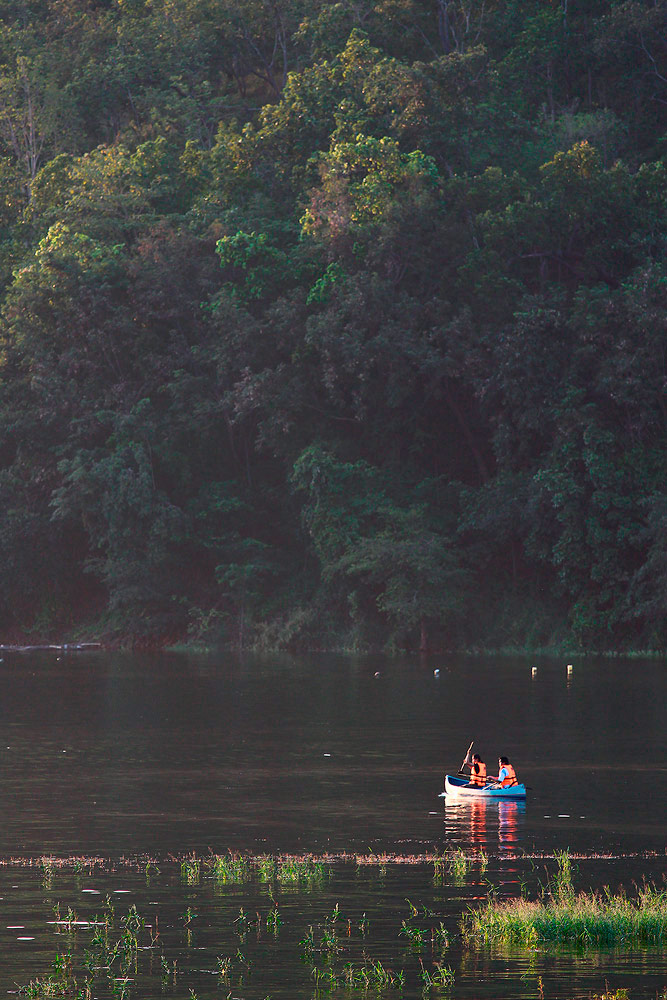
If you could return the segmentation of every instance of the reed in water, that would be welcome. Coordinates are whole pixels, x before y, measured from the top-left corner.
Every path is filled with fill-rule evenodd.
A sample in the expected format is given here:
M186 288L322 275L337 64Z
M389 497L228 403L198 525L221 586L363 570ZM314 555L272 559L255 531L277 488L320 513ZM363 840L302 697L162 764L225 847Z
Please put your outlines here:
M463 937L469 942L502 943L528 946L544 943L605 946L623 944L660 944L667 941L667 892L647 883L640 887L635 898L628 898L624 893L612 894L607 887L601 892L576 892L572 884L572 862L568 851L556 853L558 871L544 899L532 902L524 898L500 901L490 897L486 905L462 916Z

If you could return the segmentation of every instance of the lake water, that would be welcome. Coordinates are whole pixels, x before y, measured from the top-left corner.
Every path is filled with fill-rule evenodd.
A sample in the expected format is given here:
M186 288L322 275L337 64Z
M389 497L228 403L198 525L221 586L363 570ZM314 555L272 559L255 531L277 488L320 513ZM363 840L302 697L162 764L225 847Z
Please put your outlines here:
M45 879L42 870L6 863L0 870L4 931L0 933L0 993L47 970L55 952L51 908L57 903L90 918L110 891L147 914L158 906L163 936L194 983L164 981L158 969L144 971L139 996L227 996L249 998L313 996L312 978L286 964L309 922L320 928L337 902L355 926L369 908L377 955L418 969L418 956L391 953L409 899L440 913L454 936L461 910L485 895L490 880L506 895L518 895L520 882L534 892L549 868L542 856L567 847L581 855L576 887L627 886L646 877L660 884L667 871L667 674L662 661L617 658L564 662L519 658L249 657L48 652L39 654L5 653L2 664L0 799L3 805L0 859L104 857L104 871L80 863ZM491 860L484 876L473 867L463 881L436 880L428 863L361 867L344 860L334 861L318 884L274 887L287 918L279 935L251 946L266 950L251 976L213 982L215 959L239 943L235 918L241 906L266 916L271 905L267 887L256 880L226 887L203 871L195 885L183 879L180 858L232 852L423 855L452 850L485 851ZM632 996L653 997L667 985L667 961L662 951L642 950L613 954L502 955L465 951L454 942L446 960L456 972L454 995L575 997L631 980ZM456 772L472 739L491 770L499 754L507 754L530 789L526 804L451 805L438 798L445 771ZM187 905L200 910L193 930L182 923ZM157 864L146 879L145 857ZM402 995L422 996L413 984Z

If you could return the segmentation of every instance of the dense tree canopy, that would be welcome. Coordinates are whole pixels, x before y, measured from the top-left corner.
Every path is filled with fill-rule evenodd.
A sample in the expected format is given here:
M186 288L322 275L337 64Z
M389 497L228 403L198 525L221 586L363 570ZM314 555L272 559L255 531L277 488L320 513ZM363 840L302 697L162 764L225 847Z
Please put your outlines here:
M0 628L6 634L72 634L75 629L152 641L184 636L243 645L442 647L576 644L584 648L663 647L667 641L667 147L667 0L343 0L0 0L0 554Z

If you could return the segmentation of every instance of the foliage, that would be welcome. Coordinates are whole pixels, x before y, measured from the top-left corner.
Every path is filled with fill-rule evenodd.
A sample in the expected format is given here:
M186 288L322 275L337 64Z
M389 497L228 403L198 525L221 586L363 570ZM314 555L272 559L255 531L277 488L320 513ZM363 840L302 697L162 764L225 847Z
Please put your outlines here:
M606 0L585 5L405 0L351 4L128 0L107 4L3 4L0 14L0 547L5 571L0 587L0 627L51 635L99 617L123 633L152 642L189 632L206 642L422 646L486 644L566 642L588 648L640 645L663 649L667 638L665 528L665 384L666 224L664 4L643 0Z
M531 902L524 899L499 902L491 901L482 909L469 913L464 919L464 933L469 941L501 942L534 946L545 943L572 944L597 947L624 944L661 944L667 935L665 893L645 884L640 890L637 900L629 899L622 895L613 895L607 890L601 893L581 894L559 892L555 897L545 902Z

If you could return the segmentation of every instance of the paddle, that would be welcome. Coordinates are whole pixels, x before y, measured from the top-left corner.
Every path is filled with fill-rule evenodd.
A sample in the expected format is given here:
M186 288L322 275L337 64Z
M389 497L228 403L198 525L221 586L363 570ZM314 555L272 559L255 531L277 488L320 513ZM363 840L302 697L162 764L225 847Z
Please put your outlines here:
M461 775L465 773L463 769L468 762L468 760L474 741L472 741L469 747L462 763L457 774Z

